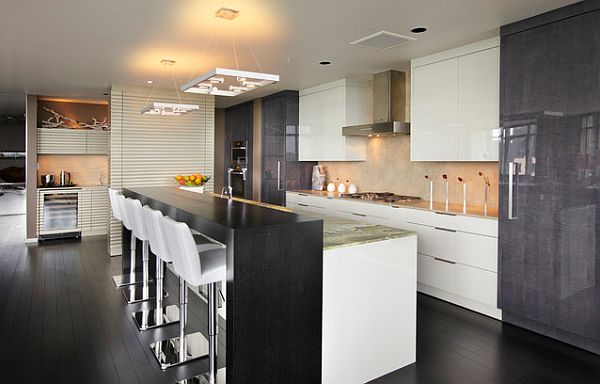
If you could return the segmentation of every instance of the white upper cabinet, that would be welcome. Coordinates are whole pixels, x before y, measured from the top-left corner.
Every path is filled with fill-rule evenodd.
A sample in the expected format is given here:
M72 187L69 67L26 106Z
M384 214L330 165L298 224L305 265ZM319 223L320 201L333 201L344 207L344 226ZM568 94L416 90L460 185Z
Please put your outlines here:
M496 138L499 127L499 47L494 47L489 49L459 57L458 74L458 119L459 123L458 134L458 161L498 161L499 144Z
M366 149L367 139L360 137L342 137L342 127L350 125L364 124L369 122L367 106L368 102L368 92L366 83L351 81L344 79L300 91L299 122L299 161L333 161L366 160Z
M411 155L413 161L440 161L452 159L456 161L458 138L458 84L457 80L458 72L458 59L450 59L414 68L412 72L412 81L411 136Z
M413 60L411 64L412 73L411 130L411 161L498 161L498 144L496 136L499 126L499 38L493 38L448 51Z

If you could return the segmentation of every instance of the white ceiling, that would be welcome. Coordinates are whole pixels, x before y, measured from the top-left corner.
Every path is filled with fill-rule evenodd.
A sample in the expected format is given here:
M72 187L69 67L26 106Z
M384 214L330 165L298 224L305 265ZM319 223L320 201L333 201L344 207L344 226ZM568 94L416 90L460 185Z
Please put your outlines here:
M19 92L64 97L99 98L112 84L145 85L146 80L158 78L161 67L158 62L164 58L177 60L175 67L179 84L189 79L194 70L198 74L215 66L235 67L232 39L236 44L240 69L259 70L247 46L252 47L264 70L281 75L281 83L234 98L218 98L217 104L222 107L285 89L298 89L345 77L365 78L375 72L388 69L407 69L410 59L496 35L500 26L575 2L571 0L327 0L112 0L91 1L71 0L37 1L3 0L0 16L0 92ZM430 31L418 36L418 41L386 51L379 51L348 44L353 41L381 30L410 35L410 28L425 25ZM213 13L222 6L241 10L238 20L228 21L214 18ZM169 87L172 82L169 71L162 75L162 87ZM318 66L318 60L330 60L334 63L327 67Z

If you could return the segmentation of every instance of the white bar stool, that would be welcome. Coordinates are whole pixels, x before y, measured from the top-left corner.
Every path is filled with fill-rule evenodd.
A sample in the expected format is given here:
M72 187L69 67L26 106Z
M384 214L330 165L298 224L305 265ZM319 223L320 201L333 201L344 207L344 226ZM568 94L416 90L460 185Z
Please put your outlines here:
M203 381L212 384L224 376L224 370L217 371L217 345L218 325L217 302L217 283L226 279L226 250L224 245L214 242L197 245L187 224L175 221L167 217L162 217L160 223L167 250L172 257L174 270L180 277L180 336L150 344L162 369L181 364L208 355L209 361L209 372L200 376L182 381L182 383ZM185 330L187 315L187 284L195 286L208 284L208 346L205 339L200 333L186 334Z
M142 241L142 266L143 270L142 275L142 285L136 285L128 286L123 292L126 299L129 304L155 299L157 295L156 286L150 285L149 268L149 243L145 228L144 221L142 214L142 208L140 200L128 198L124 199L125 216L131 223L132 238L136 238ZM167 294L162 290L161 295L166 296Z
M163 213L146 206L140 207L150 247L152 251L156 256L156 287L155 291L160 292L164 290L164 269L165 263L173 262L165 246L163 237L160 226L160 221L163 217ZM163 306L163 297L160 295L156 295L156 308L133 313L133 317L137 325L140 330L145 330L175 323L179 321L179 313L177 305Z
M138 272L135 272L136 264L135 254L136 246L135 237L132 235L130 246L131 254L132 256L130 262L130 272L126 274L118 275L113 276L113 281L116 286L119 287L142 283L143 279L142 273ZM115 189L109 187L109 194L112 212L114 217L122 223L129 231L132 227L127 223L122 210L120 201L118 196L123 197L122 194Z

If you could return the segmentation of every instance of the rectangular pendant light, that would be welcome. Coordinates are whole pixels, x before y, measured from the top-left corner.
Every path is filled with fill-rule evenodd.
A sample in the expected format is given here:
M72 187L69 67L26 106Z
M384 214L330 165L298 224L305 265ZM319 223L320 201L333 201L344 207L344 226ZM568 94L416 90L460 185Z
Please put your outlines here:
M216 68L205 73L181 87L181 91L193 93L207 94L221 96L236 96L253 90L254 89L275 83L279 81L279 75L220 68Z
M193 110L199 110L199 105L189 104L171 103L157 102L153 102L148 105L142 109L141 113L147 115L172 116L178 116L189 112Z

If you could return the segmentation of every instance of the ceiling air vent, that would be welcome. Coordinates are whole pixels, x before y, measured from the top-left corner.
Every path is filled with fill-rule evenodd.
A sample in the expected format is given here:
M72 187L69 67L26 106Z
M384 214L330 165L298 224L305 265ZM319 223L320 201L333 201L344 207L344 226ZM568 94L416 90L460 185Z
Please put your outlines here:
M382 50L386 50L400 46L416 40L415 38L410 37L386 31L381 31L354 41L349 44L354 45L358 45L374 49Z

